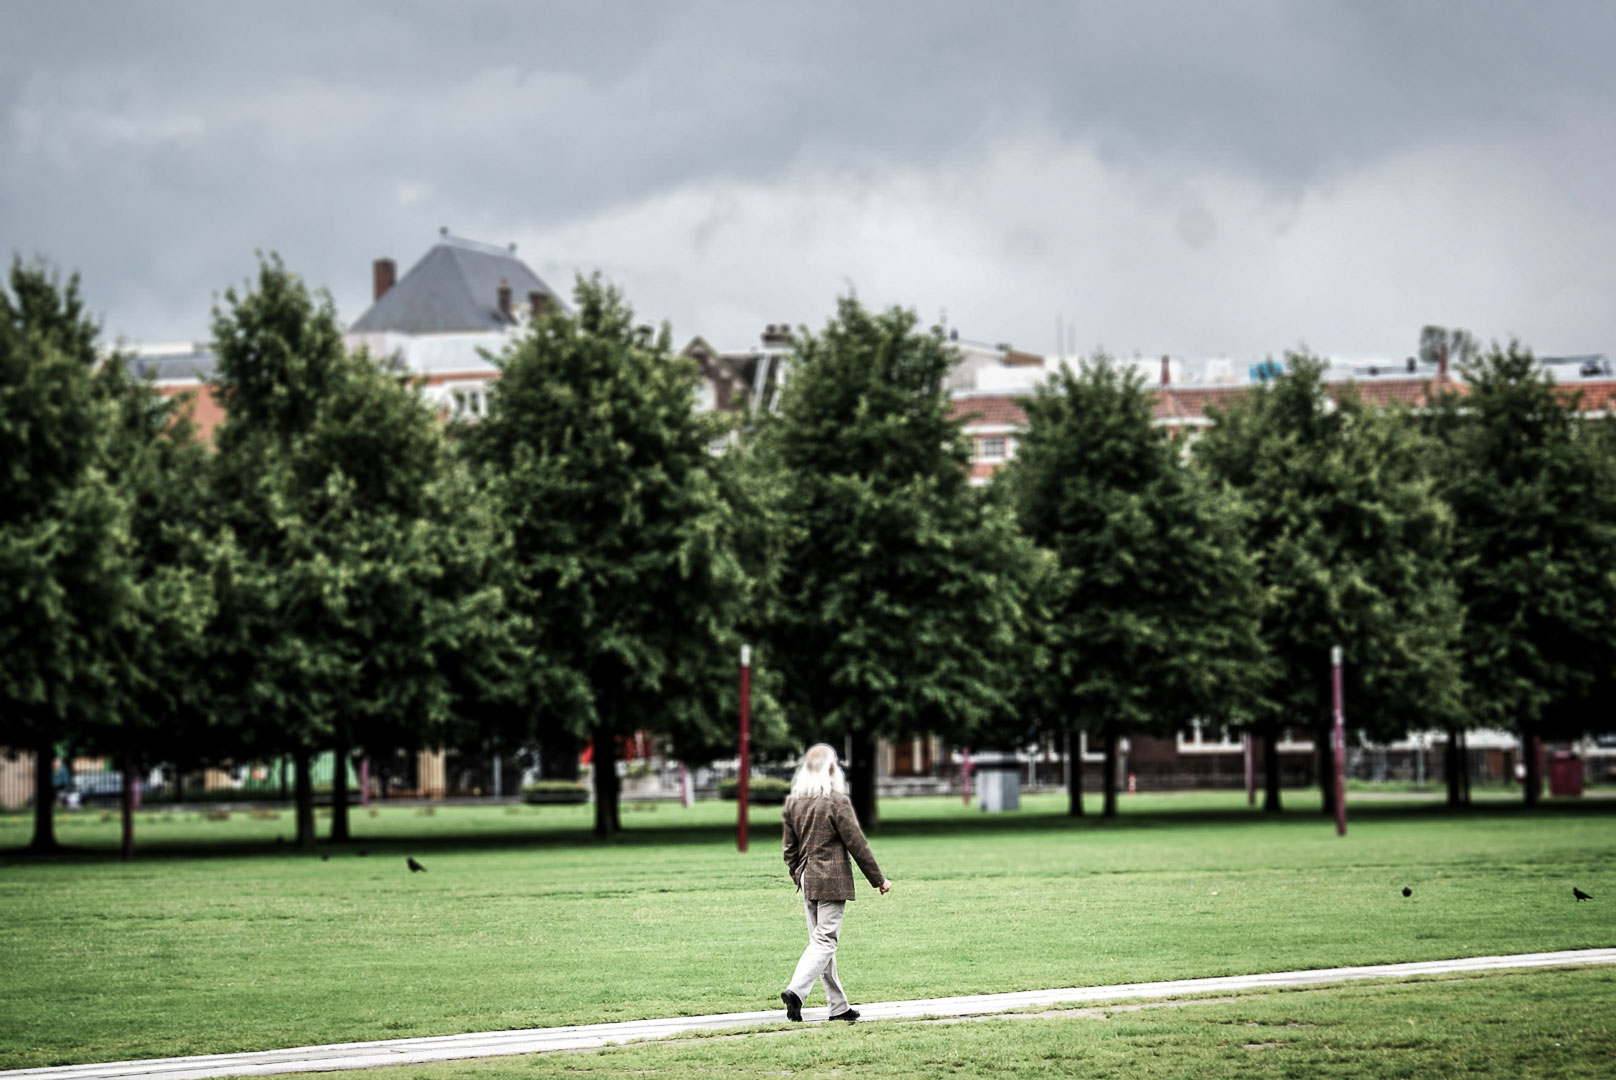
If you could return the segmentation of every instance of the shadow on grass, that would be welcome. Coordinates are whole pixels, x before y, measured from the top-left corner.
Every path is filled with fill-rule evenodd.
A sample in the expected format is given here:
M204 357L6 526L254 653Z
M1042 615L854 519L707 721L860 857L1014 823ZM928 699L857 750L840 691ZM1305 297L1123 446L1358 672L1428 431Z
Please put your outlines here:
M646 848L683 845L725 847L735 844L734 822L693 825L646 822L639 815L625 814L625 829L609 841L597 840L588 827L564 828L527 818L504 827L479 827L474 831L419 831L367 821L363 838L339 843L323 840L312 850L300 851L286 838L211 840L137 833L136 861L263 856L397 857L404 854L541 849ZM1001 814L963 814L950 808L933 817L886 819L870 835L884 839L956 836L1018 836L1240 826L1270 829L1318 829L1330 821L1313 802L1275 815L1247 807L1215 808L1125 803L1121 814L1109 820L1093 810L1079 817L1043 809ZM1456 811L1439 802L1378 801L1351 805L1351 820L1359 823L1451 820L1479 825L1524 820L1550 821L1616 818L1616 798L1545 802L1532 809L1515 802L1483 802ZM42 862L89 863L122 861L116 845L64 846L54 854L36 854L22 848L0 850L0 866ZM752 841L759 846L778 843L773 819L755 822Z

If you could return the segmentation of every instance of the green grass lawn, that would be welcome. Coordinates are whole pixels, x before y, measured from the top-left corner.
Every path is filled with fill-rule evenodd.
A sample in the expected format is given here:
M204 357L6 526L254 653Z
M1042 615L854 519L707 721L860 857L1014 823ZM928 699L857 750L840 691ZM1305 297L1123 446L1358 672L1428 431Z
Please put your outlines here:
M1048 1012L1033 1018L863 1024L809 1024L736 1038L709 1036L578 1052L321 1074L333 1080L540 1080L550 1077L603 1080L651 1075L749 1077L836 1075L848 1080L899 1077L965 1076L1111 1078L1136 1074L1162 1078L1251 1077L1435 1078L1606 1078L1616 1051L1616 974L1605 968L1503 973L1396 984L1352 984L1197 1001Z
M752 851L733 851L733 803L624 809L625 835L604 846L587 838L589 807L389 809L355 817L356 840L320 856L287 851L291 816L210 821L198 814L140 815L138 861L117 862L118 821L90 813L62 817L59 835L81 853L47 860L0 855L0 1068L773 1007L803 942L802 911L778 857L778 810L754 809ZM1061 796L1031 798L1022 812L988 817L948 799L886 800L872 846L896 889L884 899L863 888L845 925L839 967L855 1002L1616 944L1616 802L1551 803L1532 813L1510 804L1453 816L1430 804L1383 802L1356 809L1345 839L1300 794L1277 820L1246 809L1239 794L1125 797L1119 821L1065 818ZM28 819L0 816L0 849L26 843ZM407 873L406 853L427 864L427 874ZM1600 899L1573 903L1573 882Z

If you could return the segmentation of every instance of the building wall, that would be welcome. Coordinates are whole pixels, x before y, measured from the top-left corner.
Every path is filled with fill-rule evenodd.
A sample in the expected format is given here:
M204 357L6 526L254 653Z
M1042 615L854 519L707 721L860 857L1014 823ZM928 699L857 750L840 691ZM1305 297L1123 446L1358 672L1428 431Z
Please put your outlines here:
M31 803L34 795L34 754L23 752L13 758L0 752L0 809L11 810L21 809Z
M168 399L186 395L191 401L191 418L197 429L199 437L205 440L211 440L215 428L224 419L225 411L208 385L195 381L177 381L157 383L156 390Z

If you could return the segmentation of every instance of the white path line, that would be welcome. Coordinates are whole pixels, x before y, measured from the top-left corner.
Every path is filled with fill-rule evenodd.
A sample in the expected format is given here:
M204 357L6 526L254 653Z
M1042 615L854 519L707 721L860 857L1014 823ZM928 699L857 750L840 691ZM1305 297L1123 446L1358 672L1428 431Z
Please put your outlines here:
M352 1069L554 1051L591 1049L632 1041L662 1038L695 1031L730 1029L784 1020L782 1007L764 1011L721 1014L300 1047L268 1051L182 1057L0 1071L0 1080L184 1080ZM1031 1007L1308 985L1372 978L1397 978L1506 969L1616 964L1616 947L1192 979L886 1002L860 1006L862 1020L979 1015ZM826 1019L825 1008L803 1010L806 1020Z

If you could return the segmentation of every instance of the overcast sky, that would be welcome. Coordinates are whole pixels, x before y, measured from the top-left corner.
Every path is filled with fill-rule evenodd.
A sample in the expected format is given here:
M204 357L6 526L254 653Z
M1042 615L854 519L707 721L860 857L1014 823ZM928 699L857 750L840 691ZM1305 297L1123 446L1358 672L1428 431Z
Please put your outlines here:
M952 2L380 2L100 3L0 1L0 244L78 270L109 335L134 340L206 338L213 296L253 272L255 249L274 250L310 282L330 289L345 324L369 305L371 259L389 255L406 271L448 226L457 236L518 245L518 254L559 290L594 268L620 284L641 316L729 348L753 342L765 322L822 324L839 292L945 319L964 336L1044 352L1063 350L1246 356L1306 345L1339 356L1408 356L1425 322L1468 327L1485 338L1517 335L1543 354L1616 350L1616 4L1536 2Z

